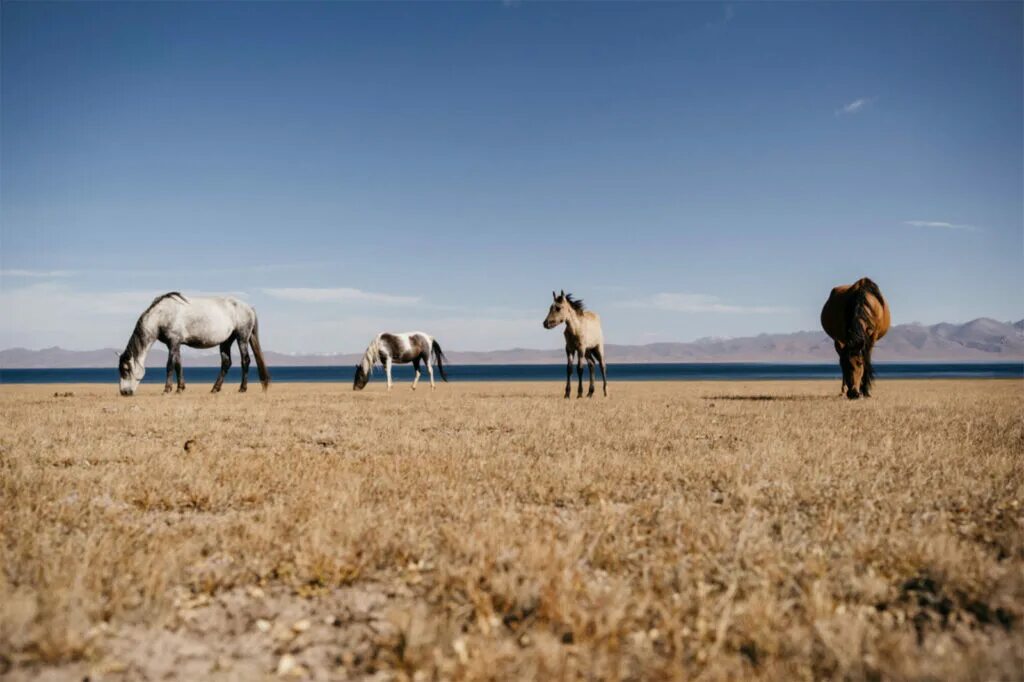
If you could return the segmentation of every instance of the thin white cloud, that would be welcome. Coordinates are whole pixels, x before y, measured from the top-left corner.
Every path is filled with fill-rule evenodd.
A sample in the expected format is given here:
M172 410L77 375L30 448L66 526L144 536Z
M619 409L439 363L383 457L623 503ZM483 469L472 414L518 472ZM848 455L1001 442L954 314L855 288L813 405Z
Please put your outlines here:
M837 115L854 114L861 112L871 104L874 100L873 98L859 98L852 101L843 106L835 112Z
M720 19L708 22L704 25L706 29L712 29L724 26L732 21L736 14L735 6L729 2L722 7L722 15Z
M120 345L127 339L138 317L158 295L165 293L168 289L156 289L117 291L93 291L74 288L62 281L43 281L16 287L0 287L0 348L19 346L32 347L57 346L86 349ZM185 290L185 297L200 296L232 295L242 299L246 296L245 292L218 292Z
M630 301L620 304L629 307L648 308L673 312L692 313L749 314L776 314L794 312L791 308L776 306L752 306L736 305L723 302L719 297L705 294L662 292L645 299Z
M438 315L431 311L424 314L415 311L409 314L379 314L375 311L367 315L347 314L322 320L312 320L293 305L292 310L276 311L261 318L260 335L264 348L287 352L362 352L376 334L387 331L396 332L419 330L433 335L446 351L457 350L481 351L514 348L565 348L561 331L544 330L541 323L546 309L539 315L524 317L500 317L469 315Z
M975 226L967 224L959 224L942 221L909 220L904 222L905 225L916 227L957 230L970 231L974 232L980 229Z
M0 276L5 277L38 278L65 278L73 276L76 272L68 270L40 270L18 269L1 269Z
M314 303L335 302L367 302L394 305L401 305L414 304L420 302L420 297L414 296L404 296L364 291L356 288L342 287L338 288L263 288L262 292L274 298L290 301Z

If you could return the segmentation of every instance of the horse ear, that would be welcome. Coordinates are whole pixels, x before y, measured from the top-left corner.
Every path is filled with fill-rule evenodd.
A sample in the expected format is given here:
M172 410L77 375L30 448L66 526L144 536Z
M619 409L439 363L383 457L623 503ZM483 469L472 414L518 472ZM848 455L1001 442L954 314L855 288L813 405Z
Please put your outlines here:
M561 290L560 297L564 299L565 298L565 294L564 290Z
M557 301L557 297L558 298L554 291L552 291L552 294L553 300Z

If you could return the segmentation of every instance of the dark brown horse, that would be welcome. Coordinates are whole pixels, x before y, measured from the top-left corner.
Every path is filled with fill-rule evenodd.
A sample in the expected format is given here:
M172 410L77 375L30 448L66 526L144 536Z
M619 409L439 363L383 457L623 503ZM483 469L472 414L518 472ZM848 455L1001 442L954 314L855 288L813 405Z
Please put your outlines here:
M835 349L839 356L843 377L842 390L850 400L862 396L869 397L874 374L871 359L871 354L874 344L886 334L890 325L890 310L877 285L868 278L863 278L851 285L844 285L833 288L821 312L821 323L824 330L834 341Z

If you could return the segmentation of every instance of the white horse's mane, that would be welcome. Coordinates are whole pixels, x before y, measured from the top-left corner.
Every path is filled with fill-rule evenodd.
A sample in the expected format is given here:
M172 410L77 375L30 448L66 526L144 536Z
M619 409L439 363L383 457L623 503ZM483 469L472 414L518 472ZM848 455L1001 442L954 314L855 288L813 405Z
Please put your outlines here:
M190 302L183 295L176 291L164 294L156 297L139 317L136 324L125 351L129 356L134 359L147 348L145 340L146 332L144 326L145 321L156 306L164 300L171 300L187 304Z

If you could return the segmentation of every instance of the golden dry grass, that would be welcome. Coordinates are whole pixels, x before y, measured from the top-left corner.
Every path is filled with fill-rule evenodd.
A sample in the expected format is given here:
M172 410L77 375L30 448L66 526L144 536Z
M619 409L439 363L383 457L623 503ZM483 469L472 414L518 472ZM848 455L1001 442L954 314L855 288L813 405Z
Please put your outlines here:
M842 401L836 382L613 384L610 400L563 401L558 384L453 384L414 393L401 384L388 396L378 382L359 395L344 385L274 385L269 393L211 395L195 383L185 395L164 397L151 385L133 399L119 398L113 386L0 386L0 514L3 570L0 574L0 672L12 678L104 679L415 678L524 678L1019 679L1024 669L1024 386L1018 381L881 381L871 401Z

